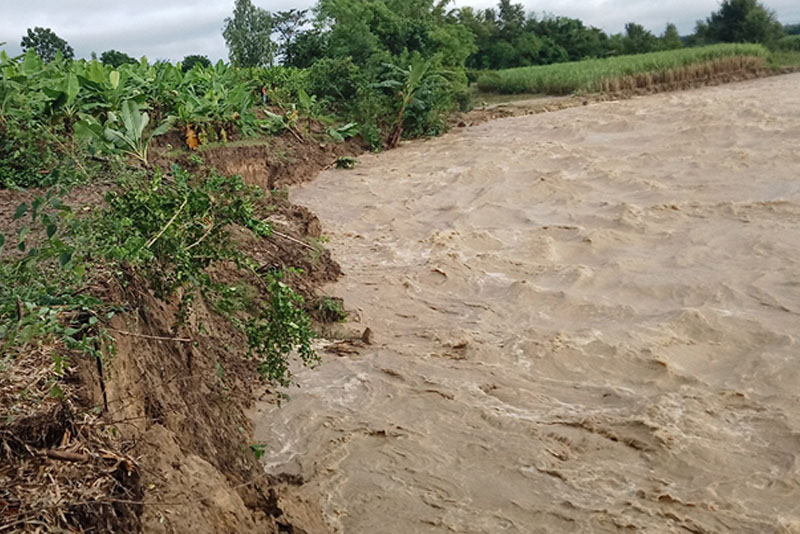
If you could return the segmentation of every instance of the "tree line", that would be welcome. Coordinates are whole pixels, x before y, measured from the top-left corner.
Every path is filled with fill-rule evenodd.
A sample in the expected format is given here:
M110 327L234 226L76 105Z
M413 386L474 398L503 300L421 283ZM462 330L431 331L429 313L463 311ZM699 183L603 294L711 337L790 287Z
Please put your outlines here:
M757 0L723 0L719 9L697 23L693 34L681 37L674 23L666 23L663 33L657 35L636 22L626 23L624 32L611 35L576 18L548 15L541 17L526 13L524 4L500 0L496 8L476 9L469 7L447 9L451 0L320 0L312 10L291 9L274 13L254 5L251 0L235 0L233 15L224 21L223 35L229 50L229 60L236 66L272 66L276 64L305 68L326 57L351 57L356 64L364 64L370 58L385 52L395 55L417 52L425 56L435 53L446 53L445 63L476 69L499 69L641 53L726 42L746 42L773 45L786 35L800 35L800 24L781 26L773 12ZM44 61L51 61L59 51L66 60L74 56L73 48L49 28L28 29L21 43L23 50L33 48ZM100 61L115 67L138 60L113 48L100 54ZM208 57L190 54L181 62L187 70L197 64L210 65Z
M758 43L773 46L784 36L800 32L800 24L783 27L778 21L774 12L757 0L723 0L719 9L697 23L693 34L681 37L674 23L667 23L662 33L657 35L636 22L626 23L624 32L611 35L576 18L549 15L541 17L526 13L524 5L507 0L500 0L497 7L479 10L469 7L448 9L451 0L320 0L312 10L292 10L273 13L254 6L250 0L236 0L234 14L225 21L224 34L232 63L240 65L273 65L278 59L284 65L305 68L325 57L352 57L357 64L365 64L369 58L387 52L393 55L417 52L425 56L442 53L445 64L461 65L471 69L499 69L643 53L719 43Z

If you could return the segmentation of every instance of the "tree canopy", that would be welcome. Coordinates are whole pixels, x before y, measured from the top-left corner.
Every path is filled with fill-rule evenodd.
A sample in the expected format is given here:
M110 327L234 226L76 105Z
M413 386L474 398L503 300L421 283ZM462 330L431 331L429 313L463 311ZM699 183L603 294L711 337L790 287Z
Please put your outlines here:
M698 24L698 34L702 33L706 42L735 42L772 43L784 35L783 26L778 22L774 12L768 9L757 0L723 0L719 10L711 14L704 25Z
M74 56L74 52L71 46L63 39L58 36L49 28L36 27L33 29L28 29L26 34L22 39L20 45L24 52L32 48L40 58L45 62L49 62L56 58L59 51L64 59L72 59Z
M187 72L192 69L196 65L200 65L206 67L211 66L211 62L206 56L194 54L192 55L185 56L181 63L182 69L183 72Z
M127 54L112 49L102 53L99 60L104 64L110 65L116 68L123 64L130 64L137 63L137 60Z
M229 58L232 64L236 66L246 67L269 66L273 65L276 49L276 45L271 37L274 30L274 19L270 12L253 5L251 0L236 0L234 9L233 16L225 19L223 35L229 50Z

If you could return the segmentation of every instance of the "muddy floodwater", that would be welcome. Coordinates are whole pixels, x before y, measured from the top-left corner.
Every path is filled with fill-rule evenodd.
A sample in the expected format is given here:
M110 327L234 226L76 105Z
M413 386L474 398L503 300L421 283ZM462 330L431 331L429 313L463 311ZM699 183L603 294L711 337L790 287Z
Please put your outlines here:
M551 113L499 120L361 159L353 171L329 170L291 195L318 214L345 276L326 291L344 298L357 327L371 327L374 343L355 355L324 354L320 368L300 371L289 403L259 406L256 438L267 445L266 470L303 476L302 499L320 504L330 531L349 534L633 532L800 533L800 74L716 87L598 104Z

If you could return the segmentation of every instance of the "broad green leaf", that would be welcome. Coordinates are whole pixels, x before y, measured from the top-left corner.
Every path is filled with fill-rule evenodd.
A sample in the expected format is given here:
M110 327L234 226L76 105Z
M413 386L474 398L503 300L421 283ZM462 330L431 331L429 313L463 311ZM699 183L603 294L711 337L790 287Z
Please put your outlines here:
M65 250L60 253L59 258L59 262L62 267L66 266L72 258L73 252L72 250Z
M66 103L68 107L73 105L78 94L80 89L80 84L78 80L77 76L74 72L70 72L67 77L66 84L66 91L67 99Z
M153 137L165 134L169 130L172 125L174 121L174 117L170 117L164 121L152 132L151 137Z
M24 216L28 211L28 207L27 203L24 202L18 206L15 211L14 218L12 219L17 220Z
M81 142L89 142L98 139L102 139L102 127L97 123L91 123L85 120L74 123L73 128L75 139Z
M135 103L128 100L128 101L123 102L121 109L121 118L127 134L130 135L137 130L138 121L141 120L137 117L138 113L138 107Z
M18 233L18 237L19 241L24 241L31 229L27 226L23 226L19 231Z
M103 65L98 61L92 61L89 66L86 72L86 77L91 81L97 84L102 84L105 79L105 71Z
M41 197L37 197L31 202L32 215L32 219L35 221L37 218L41 207L45 200Z
M4 246L5 242L5 235L1 233L0 234L0 249L1 251Z
M51 224L47 226L46 231L46 232L48 239L52 238L55 234L57 230L56 226L52 224Z
M22 63L22 71L24 75L29 76L34 73L41 69L43 64L40 58L38 57L33 49L29 49L26 53L24 59Z
M117 89L119 85L120 81L120 72L117 70L113 70L109 75L109 81L113 89Z

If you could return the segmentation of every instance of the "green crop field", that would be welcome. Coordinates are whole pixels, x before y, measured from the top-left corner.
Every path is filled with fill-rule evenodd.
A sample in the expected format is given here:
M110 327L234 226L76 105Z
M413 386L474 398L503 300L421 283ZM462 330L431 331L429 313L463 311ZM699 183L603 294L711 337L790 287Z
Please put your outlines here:
M671 73L699 65L715 65L721 71L763 65L770 54L764 46L753 44L721 44L706 47L683 49L584 61L509 69L488 73L479 78L477 84L480 91L507 94L536 93L562 95L578 92L593 92L613 90L620 80L631 79L638 76Z

